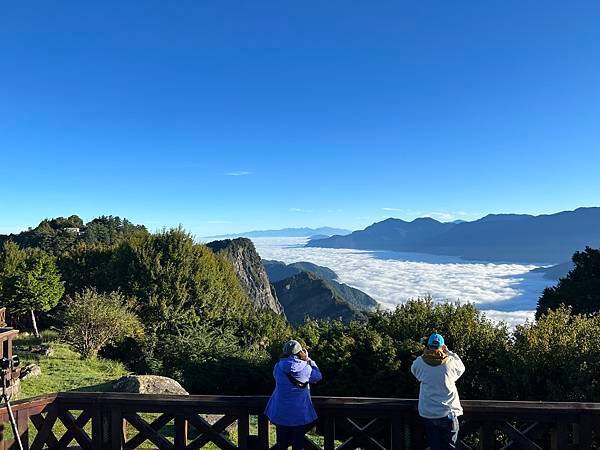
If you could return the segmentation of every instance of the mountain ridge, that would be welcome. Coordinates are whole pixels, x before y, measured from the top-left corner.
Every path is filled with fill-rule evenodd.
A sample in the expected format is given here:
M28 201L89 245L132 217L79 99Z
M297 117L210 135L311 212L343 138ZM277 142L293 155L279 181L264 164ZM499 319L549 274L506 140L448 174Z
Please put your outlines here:
M328 227L320 227L316 228L304 227L297 227L295 228L289 228L266 230L258 230L214 236L206 236L205 239L219 239L241 237L309 237L317 235L323 235L327 236L338 235L345 235L351 233L351 230L347 230L342 228Z
M534 263L559 263L570 259L573 253L588 246L600 247L600 207L582 207L574 210L542 215L514 214L490 214L476 221L457 223L443 223L431 218L421 218L408 222L401 219L389 218L346 236L337 236L307 242L307 247L350 248L369 250L385 250L455 256L470 260Z

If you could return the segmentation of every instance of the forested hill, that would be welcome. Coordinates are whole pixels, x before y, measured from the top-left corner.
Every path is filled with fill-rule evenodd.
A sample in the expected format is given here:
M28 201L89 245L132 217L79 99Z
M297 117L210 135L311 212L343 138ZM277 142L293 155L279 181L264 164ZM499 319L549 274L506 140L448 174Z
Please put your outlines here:
M72 215L68 217L60 217L42 220L37 226L16 234L0 235L0 246L6 241L11 240L23 248L29 248L36 247L55 255L69 251L78 243L91 244L100 244L113 245L122 239L137 233L148 234L147 229L142 225L135 225L126 219L115 216L102 216L85 223L78 215Z
M348 248L401 251L457 256L467 259L497 261L562 263L569 260L575 251L588 247L600 247L600 207L589 207L547 215L491 214L473 222L451 223L442 223L430 218L417 219L409 223L399 219L388 219L346 236L334 236L330 238L311 241L306 245L311 247Z

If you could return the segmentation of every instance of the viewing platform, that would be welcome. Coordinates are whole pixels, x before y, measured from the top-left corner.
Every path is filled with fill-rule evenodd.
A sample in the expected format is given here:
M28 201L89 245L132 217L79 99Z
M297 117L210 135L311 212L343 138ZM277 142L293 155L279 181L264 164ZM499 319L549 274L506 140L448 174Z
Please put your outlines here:
M174 396L107 393L65 392L14 402L13 408L24 447L32 450L77 448L93 450L142 449L198 449L208 444L225 450L270 449L275 444L268 420L262 413L268 398L263 396ZM556 450L597 449L600 436L600 403L567 403L464 400L460 436L464 449L505 450L527 449ZM401 450L426 448L423 429L417 411L417 400L370 398L313 397L319 420L314 430L305 437L305 450L341 450L358 448L378 450L388 449ZM0 450L17 449L13 439L6 409L3 405L0 414L1 423Z

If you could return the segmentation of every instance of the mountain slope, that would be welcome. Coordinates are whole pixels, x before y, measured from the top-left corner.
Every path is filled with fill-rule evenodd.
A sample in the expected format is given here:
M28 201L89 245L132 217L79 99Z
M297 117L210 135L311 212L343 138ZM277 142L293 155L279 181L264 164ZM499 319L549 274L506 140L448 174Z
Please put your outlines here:
M337 294L326 281L319 278L309 272L302 272L273 284L288 319L292 324L297 325L302 323L306 317L321 319L340 319L345 323L355 320L364 319L364 314L353 308Z
M214 241L206 244L215 253L224 255L232 262L239 280L246 291L250 299L256 308L267 308L272 310L278 314L283 314L283 308L276 296L275 292L270 283L260 258L252 242L248 239L242 238L231 240Z
M397 219L389 219L372 225L364 230L355 232L347 236L336 236L309 242L307 246L315 247L350 248L380 250L407 251L456 256L477 260L524 262L547 262L554 263L569 260L575 251L581 250L587 246L600 247L600 208L592 207L539 216L508 214L490 215L475 221L456 224L441 223L431 219L417 219L411 222L407 222Z
M289 264L286 264L280 261L270 260L263 260L263 263L271 284L293 276L303 271L310 272L325 280L333 280L337 278L337 274L332 270L326 267L317 265L309 262L297 262Z
M308 272L316 278L323 280L326 286L333 291L340 299L348 304L354 309L358 311L365 312L376 311L378 303L367 294L360 290L336 281L337 274L329 268L306 262L298 262L287 265L279 261L271 261L265 260L263 263L271 282L275 283L294 276L302 272Z

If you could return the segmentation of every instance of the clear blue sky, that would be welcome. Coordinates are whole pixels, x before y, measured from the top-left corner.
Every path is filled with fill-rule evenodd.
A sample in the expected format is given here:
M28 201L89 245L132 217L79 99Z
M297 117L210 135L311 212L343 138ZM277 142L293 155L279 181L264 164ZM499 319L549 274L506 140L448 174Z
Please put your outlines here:
M199 236L252 229L324 225L360 228L389 215L410 219L424 214L444 219L472 219L490 212L550 212L600 204L600 1L348 1L285 2L279 1L42 1L3 3L0 15L0 233L37 224L42 218L77 213L87 220L102 213L124 216L153 228L182 224Z

